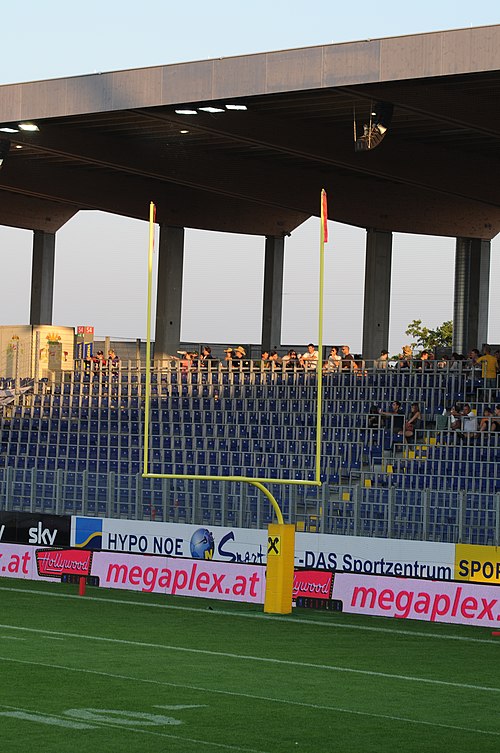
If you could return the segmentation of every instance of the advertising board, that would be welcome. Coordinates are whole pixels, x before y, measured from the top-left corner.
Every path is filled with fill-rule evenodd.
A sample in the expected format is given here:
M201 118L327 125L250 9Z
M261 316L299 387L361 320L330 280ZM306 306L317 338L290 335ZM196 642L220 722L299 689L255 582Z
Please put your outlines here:
M263 604L265 595L265 567L261 565L250 565L199 560L178 559L162 556L148 556L107 552L94 552L83 550L67 550L49 549L13 544L0 544L0 577L20 578L30 580L49 580L66 576L90 576L103 587L124 589L152 593L159 593Z
M14 543L63 547L68 547L70 543L71 516L42 515L34 513L15 511L0 512L0 543Z
M207 528L193 525L145 521L92 518L73 516L70 544L76 547L110 551L211 559L215 561L265 564L267 555L267 531L258 529L215 527ZM452 580L454 576L455 544L307 533L295 533L295 567L379 575Z
M483 585L475 583L453 583L339 573L335 575L333 587L333 598L342 601L342 612L427 621L481 626L486 627L498 627L500 620L500 587Z

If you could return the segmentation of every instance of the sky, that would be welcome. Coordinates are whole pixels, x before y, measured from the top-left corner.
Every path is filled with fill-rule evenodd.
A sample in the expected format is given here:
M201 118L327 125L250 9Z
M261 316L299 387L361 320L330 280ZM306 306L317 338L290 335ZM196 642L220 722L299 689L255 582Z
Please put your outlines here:
M360 0L355 4L319 0L312 4L294 0L254 1L249 3L221 0L175 3L168 0L152 0L144 5L126 0L89 0L79 4L50 0L25 0L4 30L0 52L0 84L4 84L307 46L500 23L498 0L478 0L472 4L424 0L415 5L387 0L381 4ZM97 337L128 340L146 337L147 223L98 212L80 212L57 232L53 323L66 326L94 325ZM259 343L261 335L264 252L264 238L186 230L181 336L184 341L237 344ZM396 354L409 339L404 329L415 318L432 328L453 317L454 239L394 234L393 247L391 313L389 350ZM325 270L325 302L324 343L349 343L353 352L361 351L365 252L365 230L330 221ZM317 339L318 244L319 220L312 217L286 239L281 344L304 344ZM29 322L32 233L0 226L0 259L3 281L0 303L0 324L25 324ZM500 344L500 298L494 294L493 282L500 277L500 239L493 239L492 252L488 341Z

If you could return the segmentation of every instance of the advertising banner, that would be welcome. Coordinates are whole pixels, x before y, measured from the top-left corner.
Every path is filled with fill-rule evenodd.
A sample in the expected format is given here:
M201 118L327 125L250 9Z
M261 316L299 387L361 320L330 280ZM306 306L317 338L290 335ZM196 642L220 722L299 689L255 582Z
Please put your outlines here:
M38 572L39 575L43 576L60 578L64 575L87 576L91 574L92 552L83 550L67 550L37 549L35 553Z
M206 560L175 559L163 556L148 556L79 550L67 550L47 549L21 545L0 543L0 577L20 578L30 580L49 580L66 576L90 576L98 579L100 586L146 592L179 595L263 604L265 595L265 566L217 562Z
M126 589L151 593L161 593L263 604L265 595L265 568L261 566L222 563L205 560L200 561L176 559L165 557L118 554L106 552L99 552L94 555L92 567L92 575L97 576L102 587Z
M73 516L70 546L88 549L206 559L217 561L265 564L267 557L267 530L215 527L208 528L192 525L133 520L90 518ZM295 568L332 570L364 574L452 580L454 576L455 544L309 533L295 533Z
M455 579L495 584L500 584L500 547L457 544L455 558Z
M334 575L331 571L305 570L294 571L293 596L295 600L301 597L323 600L330 600L331 598Z
M393 578L343 574L336 574L333 589L333 598L342 601L342 612L436 622L472 625L487 627L498 627L500 619L500 587L481 585L474 583L449 583L411 579Z
M68 547L70 543L71 516L44 515L26 512L13 511L9 512L0 512L0 543L14 543L62 547Z

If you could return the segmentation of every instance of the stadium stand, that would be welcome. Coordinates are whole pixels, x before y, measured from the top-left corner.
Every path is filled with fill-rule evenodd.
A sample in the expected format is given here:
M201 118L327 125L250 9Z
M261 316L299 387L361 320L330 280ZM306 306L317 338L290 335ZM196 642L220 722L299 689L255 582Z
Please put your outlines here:
M435 368L423 370L386 369L324 374L323 392L321 488L273 484L271 490L281 506L286 522L295 522L297 529L330 533L500 545L500 433L485 432L468 444L434 420L456 400L469 400L481 416L484 406L482 384L471 372ZM245 483L197 479L146 479L142 477L145 374L133 361L109 375L106 369L90 374L83 369L65 374L62 381L16 384L11 380L0 380L0 389L18 393L15 402L1 405L0 509L65 514L81 514L164 520L209 525L264 527L275 518L270 505L255 487ZM177 360L155 366L152 372L149 448L151 472L197 475L229 475L283 479L314 479L316 446L316 374L311 372L274 370L214 368L184 371ZM373 405L387 406L393 399L401 402L406 413L412 401L419 402L425 421L411 445L403 444L389 423L370 427L368 420ZM498 401L498 392L490 389L487 399Z

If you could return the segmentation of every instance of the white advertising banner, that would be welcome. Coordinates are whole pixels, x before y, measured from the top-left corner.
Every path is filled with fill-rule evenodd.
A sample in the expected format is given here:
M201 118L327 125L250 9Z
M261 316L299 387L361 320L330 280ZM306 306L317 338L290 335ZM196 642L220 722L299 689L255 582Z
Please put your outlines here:
M73 516L71 530L71 546L110 551L173 556L255 564L265 564L267 551L267 530L238 528L214 527L206 528L194 525L118 519L90 518ZM309 533L295 533L295 566L364 574L452 580L454 576L455 544Z

